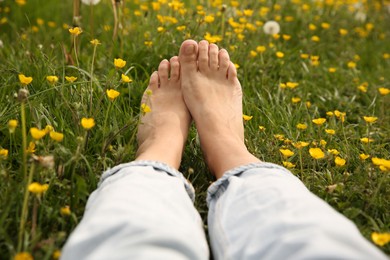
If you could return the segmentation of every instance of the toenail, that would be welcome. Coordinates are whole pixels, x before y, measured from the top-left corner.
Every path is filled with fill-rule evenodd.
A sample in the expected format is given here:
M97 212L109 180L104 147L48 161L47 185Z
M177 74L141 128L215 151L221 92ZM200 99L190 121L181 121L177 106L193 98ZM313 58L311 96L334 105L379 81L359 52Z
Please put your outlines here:
M195 51L195 45L192 44L192 45L187 46L185 51L187 55L188 54L193 54Z

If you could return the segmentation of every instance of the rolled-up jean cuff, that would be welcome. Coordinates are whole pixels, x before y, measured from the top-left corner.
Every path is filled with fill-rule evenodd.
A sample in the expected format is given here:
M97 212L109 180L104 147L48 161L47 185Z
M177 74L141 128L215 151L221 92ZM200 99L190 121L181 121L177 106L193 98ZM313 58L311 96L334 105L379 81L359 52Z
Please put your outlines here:
M281 173L290 174L291 174L291 172L282 166L271 163L263 162L259 162L257 163L252 163L244 165L239 166L225 172L221 178L216 181L208 188L207 201L207 205L209 205L211 200L215 198L217 198L221 196L228 186L229 182L229 178L233 176L239 176L243 174L245 172L252 169L262 169L260 168L267 169L276 169L280 170Z
M184 177L182 173L173 168L166 164L158 161L142 160L138 160L140 161L133 161L128 163L124 163L116 166L104 172L98 185L98 187L109 177L113 175L123 169L128 167L143 166L148 167L152 167L156 170L164 171L167 175L179 178L183 183L186 191L189 196L194 203L195 197L195 191L191 183Z

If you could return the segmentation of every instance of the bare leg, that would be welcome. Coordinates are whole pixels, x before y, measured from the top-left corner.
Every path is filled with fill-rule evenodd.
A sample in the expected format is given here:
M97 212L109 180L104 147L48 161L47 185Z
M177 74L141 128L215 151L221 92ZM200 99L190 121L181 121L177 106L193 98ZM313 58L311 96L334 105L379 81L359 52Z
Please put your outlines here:
M181 46L179 57L182 77L181 81L184 100L194 119L200 136L201 147L204 153L207 164L216 177L220 178L226 170L245 164L260 161L248 152L244 142L244 132L242 114L242 93L241 86L237 78L237 72L226 50L218 50L217 45L202 41L198 45L195 41L187 40Z
M178 57L174 56L170 61L164 60L159 64L158 73L154 72L151 77L149 85L143 97L142 103L150 106L151 112L146 113L142 118L138 133L138 139L139 147L136 160L157 160L165 163L178 170L180 164L184 145L187 139L188 131L191 120L190 114L184 102L180 88L180 67ZM147 95L149 89L153 94Z

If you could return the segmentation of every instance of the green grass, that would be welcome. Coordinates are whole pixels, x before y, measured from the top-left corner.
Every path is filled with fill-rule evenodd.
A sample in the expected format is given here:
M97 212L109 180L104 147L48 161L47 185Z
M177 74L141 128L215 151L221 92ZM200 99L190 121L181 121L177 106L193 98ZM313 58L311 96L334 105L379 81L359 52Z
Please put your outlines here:
M176 11L167 4L161 4L161 10L153 10L150 1L127 1L118 9L120 25L117 35L113 38L114 20L110 1L104 1L92 8L81 4L81 27L84 32L77 37L77 59L73 47L73 38L65 27L72 25L73 7L71 2L28 0L26 5L20 6L13 1L0 2L0 35L3 45L0 49L0 149L8 149L8 156L0 156L0 254L4 259L11 258L19 251L29 252L37 259L51 259L55 251L61 249L67 237L81 219L88 196L95 188L104 169L133 160L137 148L135 137L139 116L139 103L150 76L162 59L177 55L181 42L188 38L202 40L206 33L224 36L217 44L229 51L232 60L239 66L238 73L244 92L244 113L254 117L245 123L247 145L249 150L262 160L280 164L287 160L296 166L290 170L306 184L309 189L357 224L361 231L369 240L372 232L390 232L390 209L389 169L373 165L372 158L390 159L390 95L380 95L378 88L390 88L390 32L389 28L390 14L384 6L386 1L372 1L355 9L353 4L338 4L345 1L323 1L329 4L315 4L311 1L271 1L239 1L239 7L232 7L230 0L225 2L226 8L221 8L219 1L188 1ZM192 129L180 169L193 184L197 192L196 204L206 224L207 209L205 201L207 187L213 180L208 171L196 141L196 131ZM22 233L23 240L19 241L27 177L31 173L32 181L49 184L49 189L40 196L28 193L26 221ZM16 97L22 87L18 78L19 73L33 77L33 81L25 87L30 93L25 103L26 131L22 129L22 106ZM63 142L56 142L47 135L38 141L34 141L28 130L32 127L43 129L50 124L56 132L64 133ZM262 23L277 19L281 27L281 37L277 39L264 33ZM36 142L35 157L28 153L27 163L23 163L23 135L26 142ZM87 132L79 123L82 117L93 117L97 125ZM347 164L340 167L335 164L334 157L327 149L337 149ZM44 168L40 156L54 155L55 164L54 168ZM309 155L309 148L320 147L325 154L323 159L316 160ZM122 94L112 102L106 96L106 89L116 89ZM208 24L203 21L204 15L195 8L202 4L205 14L214 16L215 20ZM123 69L114 69L113 58L121 58L128 62ZM157 15L175 17L178 23L158 22ZM327 112L336 110L346 113L344 122L335 116L327 116ZM7 125L10 119L16 119L19 125L11 135ZM121 83L120 76L123 72L132 77L133 83ZM285 159L280 151L283 147L295 152L293 156ZM280 83L298 82L296 89L281 88ZM60 80L54 85L48 84L47 75L56 75ZM298 141L305 141L311 144L299 150L292 145ZM374 116L378 118L375 123L367 124L362 116ZM327 118L325 124L317 127L311 119ZM266 50L254 57L249 53L264 45ZM101 42L93 56L94 46L89 42L95 38ZM60 208L70 205L71 215L61 214ZM319 56L319 66L313 66L311 56ZM358 12L366 14L366 20L362 21L355 18ZM78 78L74 83L67 82L64 76L74 76ZM308 127L304 130L296 129L297 123L305 123ZM254 10L253 16L245 16L242 11L248 9ZM360 142L364 136L375 140L367 144ZM390 244L379 248L390 255ZM335 129L336 135L325 134L324 129ZM362 152L371 156L365 160L358 158ZM276 58L276 51L284 52L284 58ZM366 93L358 89L363 84L368 85ZM341 37L339 29L347 30L348 34ZM319 36L320 42L311 41L311 36ZM351 60L357 64L355 68L347 67ZM233 28L229 19L233 19L239 26ZM300 102L292 103L293 96L301 98ZM320 23L329 23L329 29L322 28ZM315 24L316 30L309 30L309 24ZM291 36L290 40L284 40L282 34ZM327 70L331 67L337 68L333 74ZM183 25L187 26L181 32L176 28ZM301 58L301 54L308 54L308 59ZM321 139L327 141L325 146L320 144ZM43 24L38 24L37 18L42 19ZM159 32L158 27L163 27L164 32ZM305 12L304 3L310 8Z

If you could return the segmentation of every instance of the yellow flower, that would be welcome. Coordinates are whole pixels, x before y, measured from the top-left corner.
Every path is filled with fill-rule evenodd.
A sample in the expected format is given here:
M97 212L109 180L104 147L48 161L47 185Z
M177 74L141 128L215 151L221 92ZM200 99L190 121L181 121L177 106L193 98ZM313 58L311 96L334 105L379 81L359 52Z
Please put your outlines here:
M325 132L330 135L334 135L336 133L334 129L325 129Z
M94 127L95 125L95 120L92 118L82 118L81 120L81 124L84 129L88 130Z
M359 140L363 143L369 143L374 141L374 139L369 138L365 137L363 138L362 138Z
M275 134L274 137L279 140L281 141L285 140L285 138L283 134Z
M348 34L348 31L345 29L342 28L340 29L339 30L340 35L344 36Z
M328 68L328 72L331 73L335 73L337 69L333 67L329 67L331 68Z
M390 233L380 233L374 232L371 234L371 238L372 240L376 245L383 246L388 243L390 242Z
M323 151L319 148L310 148L309 151L310 155L314 158L317 159L321 159L325 157L325 155Z
M286 34L283 34L282 36L285 41L287 41L291 39L291 36Z
M389 94L390 93L390 89L382 87L378 89L379 93L384 96L385 95Z
M351 61L347 63L348 68L355 68L356 67L356 63L352 61Z
M304 123L298 123L296 126L298 129L303 130L307 129L307 125Z
M41 130L35 127L32 127L30 130L31 136L36 140L38 140L42 138L46 135L46 131L45 130Z
M46 134L53 131L55 129L50 125L46 125L45 130Z
M49 135L51 136L49 137L55 141L60 142L63 140L64 136L63 134L58 132L52 131L51 131Z
M57 76L47 76L46 79L49 83L53 85L59 81L57 80L59 80Z
M157 31L161 33L165 31L165 28L160 26L160 27L157 28Z
M127 83L131 83L133 80L128 76L124 74L122 74L121 77L122 82Z
M71 76L65 76L65 78L68 82L72 83L77 80L77 77Z
M27 77L23 74L19 74L18 76L19 80L22 85L27 85L31 83L33 79L32 77Z
M390 169L390 160L383 159L375 157L371 159L373 160L372 161L374 165L379 166L386 167L384 168Z
M284 161L282 162L285 167L288 168L294 168L296 165L292 163L287 161Z
M319 42L320 41L320 37L316 36L312 36L311 39L313 42Z
M368 92L367 91L368 86L366 85L360 85L359 87L358 85L358 90L359 90L364 93Z
M213 15L208 15L204 17L204 21L207 23L210 23L214 22L215 19Z
M258 55L256 51L251 50L250 53L251 58L252 57L256 57Z
M66 207L62 207L60 210L61 215L62 215L66 216L71 215L71 211L69 206L64 206Z
M311 103L310 101L306 101L305 104L307 108L310 108L312 104Z
M286 87L290 88L291 89L292 89L296 88L299 84L300 83L294 82L286 82Z
M60 259L61 255L61 251L59 250L55 250L52 255L52 258L55 260Z
M309 54L302 53L301 55L300 53L300 57L303 59L308 59L309 58Z
M338 156L335 158L335 162L336 166L339 166L340 167L345 165L346 161L346 160Z
M114 64L117 69L123 68L126 64L126 61L123 60L119 58L118 59L114 59Z
M325 123L326 122L326 118L316 118L318 119L313 119L312 122L317 125L321 125Z
M26 252L19 252L21 253L17 253L14 257L13 260L34 260L33 256L30 253Z
M263 126L259 126L259 130L261 131L265 131L267 129Z
M339 154L339 151L336 149L328 149L328 151L330 154L337 155Z
M279 151L284 155L282 156L289 157L290 157L294 155L294 152L288 149L279 149Z
M312 24L309 24L309 30L313 31L317 29L316 25Z
M107 88L106 93L108 97L111 101L115 100L120 94L121 93L113 89L108 89ZM122 75L122 80L123 78L123 73Z
M210 33L206 32L205 36L204 34L204 39L210 42L211 43L216 43L222 41L222 36L216 35L211 35Z
M375 123L373 122L377 121L378 118L377 117L373 117L363 116L364 120L368 123Z
M254 117L252 116L251 116L243 114L243 119L244 121L248 121L252 119Z
M359 155L359 157L361 160L365 160L369 158L371 156L363 153Z
M37 182L35 182L31 183L28 187L28 190L32 193L39 195L43 193L48 190L49 186L48 184L43 184L43 185Z
M82 33L82 31L80 27L73 27L75 28L71 28L68 30L71 34L76 36Z
M95 46L100 45L101 44L99 40L98 39L94 39L90 41L91 44Z
M256 50L257 52L262 53L266 51L266 47L264 46L257 46Z
M324 147L326 146L327 142L326 141L322 139L321 141L320 139L320 145Z
M300 102L301 100L301 98L299 97L294 97L290 100L293 101L291 102L295 104Z
M302 148L307 146L310 144L307 142L301 141L297 141L299 142L293 143L293 146L298 149L302 149Z
M16 4L19 4L17 5L22 6L26 4L26 0L15 0Z
M144 103L142 104L141 105L141 110L143 114L145 114L151 112L151 108L147 105Z
M148 89L145 91L146 95L151 96L153 93L153 91L149 89Z
M184 25L176 27L176 30L181 31L185 30L187 28L185 27L187 26Z
M33 153L37 150L35 148L36 146L34 142L30 142L29 145L26 150L27 153Z
M283 58L284 57L284 53L279 51L277 53L276 51L276 56L279 58Z
M330 28L330 24L328 23L323 22L322 24L321 22L321 27L324 29L329 29Z
M18 125L18 121L14 119L12 119L8 121L8 125L9 131L11 134L15 132L15 130Z
M0 149L0 158L7 158L8 156L9 151L6 149Z

